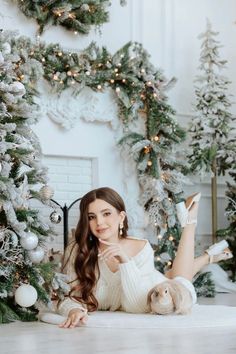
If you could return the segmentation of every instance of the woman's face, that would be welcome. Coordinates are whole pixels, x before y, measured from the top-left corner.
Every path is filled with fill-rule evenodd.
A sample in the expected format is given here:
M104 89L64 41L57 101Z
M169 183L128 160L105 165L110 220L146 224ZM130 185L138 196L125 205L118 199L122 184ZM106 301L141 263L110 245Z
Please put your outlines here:
M95 201L89 204L88 210L88 214L90 229L94 236L103 240L117 241L119 232L119 226L123 221L125 217L125 211L120 212L114 207L112 205L101 199L96 199Z

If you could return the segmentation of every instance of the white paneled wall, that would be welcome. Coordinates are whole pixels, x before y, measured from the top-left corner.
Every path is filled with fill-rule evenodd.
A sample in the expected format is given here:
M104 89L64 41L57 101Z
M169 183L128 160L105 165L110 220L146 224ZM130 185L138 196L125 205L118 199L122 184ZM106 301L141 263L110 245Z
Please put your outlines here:
M113 53L130 40L141 42L151 55L151 60L155 66L162 68L168 78L175 76L178 80L176 85L169 93L170 102L177 112L177 118L182 125L186 127L193 115L194 91L194 81L199 63L200 42L197 38L198 34L205 30L206 18L210 19L215 30L220 32L219 39L224 46L221 51L222 57L228 60L228 67L225 73L232 81L231 92L236 97L236 69L235 65L236 53L235 39L236 35L236 0L127 0L127 7L120 7L119 0L113 0L110 9L110 22L102 26L101 35L94 30L87 36L77 36L58 27L52 27L46 30L40 39L48 43L59 42L66 49L84 49L93 39L99 46L104 45ZM131 221L131 232L138 237L146 236L144 229L144 218L142 210L138 204L138 187L135 166L131 163L122 159L116 143L121 133L112 95L105 94L97 99L87 92L73 101L70 91L58 97L50 92L48 85L42 85L41 90L40 105L44 108L40 122L35 127L35 131L40 138L45 161L49 168L50 181L55 190L55 197L61 202L69 203L92 187L103 186L109 186L116 189L125 199ZM12 1L0 0L0 28L13 30L17 29L20 34L35 38L37 27L34 21L26 18L19 11ZM186 195L197 190L201 190L203 195L198 226L198 239L202 246L210 242L211 225L210 216L211 212L210 199L210 177L203 181L195 180L195 185L186 186ZM224 200L225 179L219 179L219 227L224 227L227 223L224 213L225 199ZM49 111L55 114L56 118L75 120L73 127L67 130L50 119ZM90 167L78 167L78 175L72 175L73 163L88 163ZM65 169L62 164L70 161ZM235 115L235 105L231 109ZM59 172L54 173L57 167ZM61 243L61 237L57 244Z

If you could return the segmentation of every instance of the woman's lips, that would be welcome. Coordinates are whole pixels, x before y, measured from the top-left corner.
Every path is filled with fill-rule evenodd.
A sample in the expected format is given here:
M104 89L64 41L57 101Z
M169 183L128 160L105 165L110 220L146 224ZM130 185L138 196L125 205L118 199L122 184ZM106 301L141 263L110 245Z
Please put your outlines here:
M103 228L105 229L97 229L96 232L101 233L106 232L104 231L108 230L108 228Z

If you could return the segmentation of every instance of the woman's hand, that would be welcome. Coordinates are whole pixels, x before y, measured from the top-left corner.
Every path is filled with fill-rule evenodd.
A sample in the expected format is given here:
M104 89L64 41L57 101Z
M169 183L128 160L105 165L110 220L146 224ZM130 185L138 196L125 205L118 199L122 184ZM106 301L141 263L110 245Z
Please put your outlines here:
M99 239L99 241L103 244L107 246L105 250L98 254L100 255L97 255L105 260L113 258L120 263L124 263L129 261L130 259L124 251L119 243L113 243Z
M72 309L69 313L67 318L66 321L65 321L58 326L61 328L75 328L79 323L84 324L86 324L88 319L88 317L87 312L85 312L77 308L76 309Z

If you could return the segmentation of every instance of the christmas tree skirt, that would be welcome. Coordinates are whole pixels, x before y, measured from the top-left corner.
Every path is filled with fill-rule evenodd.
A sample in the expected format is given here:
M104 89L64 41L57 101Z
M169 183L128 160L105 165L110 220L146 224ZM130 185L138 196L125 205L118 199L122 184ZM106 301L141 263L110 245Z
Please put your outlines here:
M89 318L86 327L117 328L187 328L208 327L231 326L236 326L236 307L212 305L201 305L195 304L190 315L173 315L161 316L149 314L133 314L122 312L98 311L89 315ZM52 324L59 324L65 320L65 317L54 313L47 312L40 314L39 319L44 322Z

